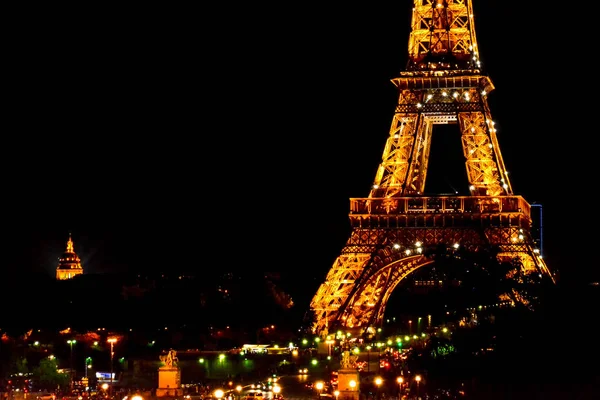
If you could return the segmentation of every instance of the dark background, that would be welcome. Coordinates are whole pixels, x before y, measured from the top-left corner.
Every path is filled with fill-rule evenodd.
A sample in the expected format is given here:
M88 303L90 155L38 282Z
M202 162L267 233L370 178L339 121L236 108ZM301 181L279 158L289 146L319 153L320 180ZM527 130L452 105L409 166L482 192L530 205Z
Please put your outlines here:
M70 232L87 273L180 270L200 274L209 270L277 271L298 277L298 290L314 293L350 234L348 218L349 197L366 197L382 154L397 97L391 81L405 67L412 3L399 1L386 6L366 3L330 5L299 3L271 6L249 3L186 7L178 5L47 7L21 9L7 15L4 62L4 138L2 147L4 256L0 266L7 276L36 271L52 275ZM598 224L593 195L595 180L593 133L596 112L593 19L594 11L587 5L581 18L566 18L563 8L474 0L476 28L483 67L498 88L489 97L505 163L511 174L514 192L544 207L544 250L550 269L559 269L564 282L586 282L599 279L592 249L595 239L588 231ZM427 184L442 191L466 191L458 131L435 140Z

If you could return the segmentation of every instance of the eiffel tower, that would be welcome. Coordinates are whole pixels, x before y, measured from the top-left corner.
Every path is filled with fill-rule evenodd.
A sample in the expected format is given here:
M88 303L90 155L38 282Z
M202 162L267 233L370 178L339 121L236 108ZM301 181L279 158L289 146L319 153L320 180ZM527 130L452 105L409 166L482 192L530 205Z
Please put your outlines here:
M516 263L523 274L537 274L543 279L555 281L532 238L531 206L523 197L514 194L502 156L487 99L495 86L481 68L474 24L472 0L414 0L406 69L391 81L400 93L381 160L368 198L350 198L350 214L351 235L311 301L310 307L314 314L313 332L322 336L335 329L355 330L367 335L382 323L386 304L394 288L414 271L436 261L426 249L445 247L451 252L459 248L477 253L494 247L497 261ZM456 126L460 136L469 186L469 195L428 196L424 194L434 126L441 124Z

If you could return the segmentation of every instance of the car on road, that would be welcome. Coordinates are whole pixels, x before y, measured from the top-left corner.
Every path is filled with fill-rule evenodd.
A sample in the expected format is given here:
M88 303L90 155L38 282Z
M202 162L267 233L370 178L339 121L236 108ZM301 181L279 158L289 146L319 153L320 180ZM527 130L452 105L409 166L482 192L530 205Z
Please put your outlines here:
M264 400L264 394L262 391L258 390L250 390L242 396L242 400Z

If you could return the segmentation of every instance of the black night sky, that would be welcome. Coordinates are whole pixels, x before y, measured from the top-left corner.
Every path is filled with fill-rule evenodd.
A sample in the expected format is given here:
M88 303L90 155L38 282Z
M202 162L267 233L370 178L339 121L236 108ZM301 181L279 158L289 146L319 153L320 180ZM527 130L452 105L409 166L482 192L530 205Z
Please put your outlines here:
M252 3L187 7L177 5L62 8L21 10L12 16L5 38L4 72L3 210L4 252L1 267L5 272L43 270L52 274L70 231L87 272L178 269L200 272L210 270L298 271L321 282L350 233L348 218L349 197L366 197L380 160L397 99L391 80L405 67L412 2L399 0L390 5L343 2L336 7L299 3L271 6ZM483 66L496 86L489 99L505 163L511 174L514 192L544 207L544 251L550 268L559 268L564 280L597 280L594 228L598 224L593 196L596 165L593 137L596 121L597 68L591 58L596 48L588 18L565 18L562 7L551 9L532 4L523 8L513 2L474 0L476 28ZM456 143L431 164L428 182L440 191L466 190L457 130ZM578 37L563 36L578 30Z

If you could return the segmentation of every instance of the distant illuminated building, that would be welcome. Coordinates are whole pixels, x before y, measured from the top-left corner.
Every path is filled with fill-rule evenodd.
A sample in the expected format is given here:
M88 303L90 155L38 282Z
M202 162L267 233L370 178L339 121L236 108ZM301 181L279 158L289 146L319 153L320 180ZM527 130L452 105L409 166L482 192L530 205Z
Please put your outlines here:
M56 280L65 280L70 279L78 275L83 273L83 270L80 259L74 250L74 246L70 233L68 238L66 250L59 259L56 275Z

